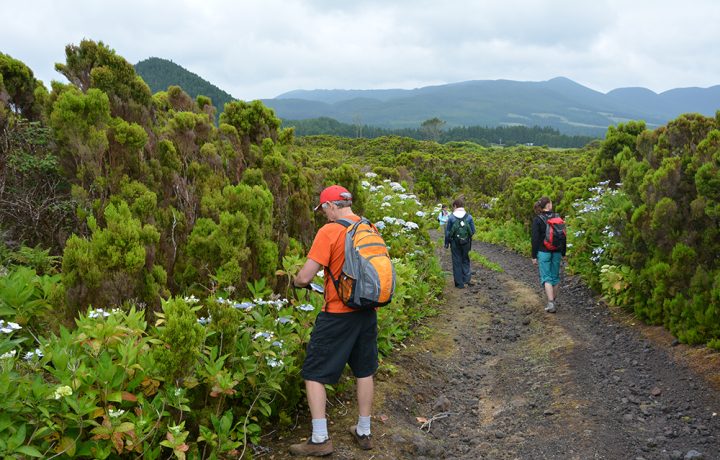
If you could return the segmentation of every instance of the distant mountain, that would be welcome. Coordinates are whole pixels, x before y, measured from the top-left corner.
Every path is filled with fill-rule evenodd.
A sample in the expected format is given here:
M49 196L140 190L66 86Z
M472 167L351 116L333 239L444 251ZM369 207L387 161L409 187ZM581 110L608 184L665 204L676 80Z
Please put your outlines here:
M152 57L135 64L135 69L137 73L148 85L153 93L160 91L166 91L169 86L175 85L179 86L194 99L199 95L203 95L211 98L213 104L217 109L218 113L222 112L225 104L233 100L232 96L201 77L168 60Z
M263 100L280 118L295 120L328 117L347 123L377 126L390 129L418 127L425 120L436 117L445 120L447 129L458 126L548 126L570 135L603 135L608 126L631 120L644 120L650 128L659 126L683 113L695 111L712 117L720 107L720 85L707 88L688 88L674 89L658 94L643 88L620 88L605 94L586 87L566 78L558 77L548 81L526 82L503 80L481 80L407 90L398 89L380 90L297 90L282 94L275 98Z
M446 122L445 128L478 126L483 127L514 126L551 127L566 135L603 136L609 126L632 120L644 120L650 128L662 125L683 113L694 112L712 116L720 109L720 85L707 88L677 88L657 94L645 88L619 88L605 94L586 87L564 77L559 77L547 81L535 82L504 80L478 80L406 90L402 89L370 90L294 90L262 102L275 110L277 116L285 120L303 120L321 118L331 118L347 124L359 126L367 125L387 129L417 128L426 120L437 117ZM193 98L202 95L209 96L219 113L234 97L197 75L168 60L153 57L137 63L134 68L154 92L165 90L171 85L179 85Z

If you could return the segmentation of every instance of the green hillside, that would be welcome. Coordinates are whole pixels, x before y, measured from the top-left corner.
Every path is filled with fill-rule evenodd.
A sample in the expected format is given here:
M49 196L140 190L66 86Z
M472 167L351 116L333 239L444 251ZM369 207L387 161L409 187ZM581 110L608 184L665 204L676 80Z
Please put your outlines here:
M406 90L332 90L292 91L262 102L273 109L280 118L295 120L329 117L344 123L362 123L389 129L416 128L425 120L436 117L446 122L448 128L466 126L535 126L550 127L568 135L603 136L608 126L633 120L643 120L653 129L684 113L699 113L711 117L720 106L720 86L705 88L680 88L657 94L649 90L634 88L618 89L605 94L586 87L566 78L559 77L547 81L527 82L504 80L487 80L471 81Z
M199 95L203 95L211 98L213 105L218 109L218 113L222 111L225 104L230 102L234 99L231 95L199 76L178 65L171 61L155 57L152 57L139 62L134 66L137 73L148 85L153 93L160 91L165 91L169 86L174 85L180 86L184 91L194 99Z

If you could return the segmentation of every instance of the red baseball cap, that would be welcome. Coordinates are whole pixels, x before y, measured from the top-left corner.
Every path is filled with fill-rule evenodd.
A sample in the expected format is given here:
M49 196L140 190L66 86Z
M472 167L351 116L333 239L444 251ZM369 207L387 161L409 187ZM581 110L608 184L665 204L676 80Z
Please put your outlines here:
M325 203L331 201L352 201L352 194L345 188L339 185L331 185L323 190L320 194L319 204L313 209L316 211Z

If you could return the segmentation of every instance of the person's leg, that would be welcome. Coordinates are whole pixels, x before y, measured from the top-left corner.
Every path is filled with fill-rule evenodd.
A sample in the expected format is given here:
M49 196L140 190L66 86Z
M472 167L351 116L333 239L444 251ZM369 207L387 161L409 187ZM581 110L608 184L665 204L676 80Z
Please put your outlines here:
M326 392L324 384L314 381L306 380L305 383L308 403L312 418L313 419L325 419L326 403Z
M368 377L360 378L357 379L357 388L358 410L359 415L358 419L358 423L356 427L356 434L363 436L371 435L371 417L374 394L374 379L373 375Z
M462 259L461 250L458 244L453 241L450 245L452 260L452 264L454 283L456 287L464 287L464 282L462 268Z
M371 432L371 417L374 394L374 375L378 367L377 326L377 314L374 310L367 312L360 312L356 314L356 323L362 323L362 330L349 357L348 363L356 378L358 407L358 423L349 427L350 431L360 447L366 449L372 449Z
M374 379L373 375L368 377L360 378L357 379L357 392L359 415L362 416L370 416L371 414L374 395Z
M547 298L547 304L545 308L546 312L555 313L553 279L551 272L551 261L552 253L540 251L537 255L538 266L540 281Z
M562 256L560 252L551 252L551 265L550 269L551 273L551 283L553 286L553 301L557 300L557 296L559 291L560 277L560 265L562 260Z
M327 420L325 415L326 403L326 393L324 384L315 381L305 380L307 397L312 419L312 435L307 441L291 445L289 450L293 455L314 456L324 456L332 454L333 450L332 440L329 439L329 434L327 428Z
M469 254L471 250L471 242L467 243L469 244L463 245L462 250L462 270L464 283L470 283L471 277L470 263L470 259Z
M312 419L312 435L308 442L290 445L290 452L297 455L326 455L332 452L332 444L329 438L326 415L326 397L325 384L333 384L337 382L341 374L351 350L350 346L342 346L349 336L352 341L352 331L348 331L346 323L341 316L334 315L321 312L316 319L314 328L308 344L301 374L304 379L308 404Z
M554 291L555 286L551 285L549 282L545 282L544 285L544 289L547 299L549 302L553 302L555 299L555 289Z

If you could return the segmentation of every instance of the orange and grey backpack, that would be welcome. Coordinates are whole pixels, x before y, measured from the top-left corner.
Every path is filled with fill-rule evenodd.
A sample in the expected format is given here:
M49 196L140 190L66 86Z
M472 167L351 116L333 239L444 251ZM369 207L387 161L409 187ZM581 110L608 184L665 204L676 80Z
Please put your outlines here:
M375 226L367 219L363 217L356 222L346 219L339 219L334 222L346 227L345 242L345 258L341 273L337 281L329 270L331 278L338 294L343 303L352 309L367 309L386 305L391 301L395 288L396 279L394 267L390 258L387 246Z

